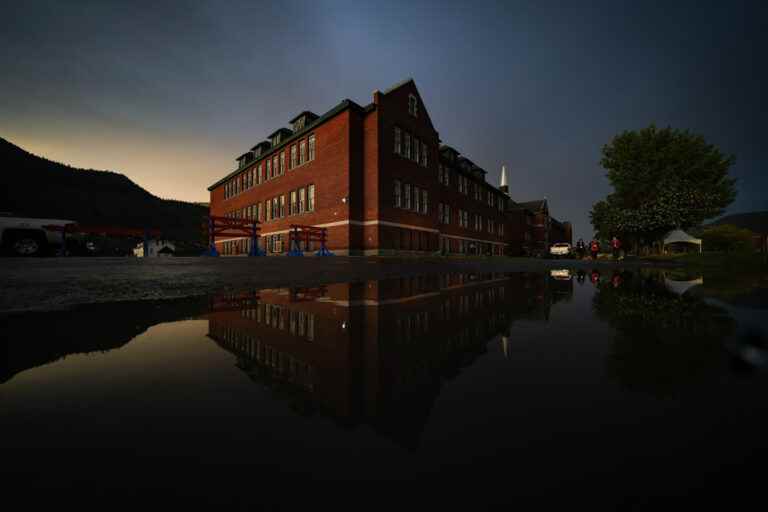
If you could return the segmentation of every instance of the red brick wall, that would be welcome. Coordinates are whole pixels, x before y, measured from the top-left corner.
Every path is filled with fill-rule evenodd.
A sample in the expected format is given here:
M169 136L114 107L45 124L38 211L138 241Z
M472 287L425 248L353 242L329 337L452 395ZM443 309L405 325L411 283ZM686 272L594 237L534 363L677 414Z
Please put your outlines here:
M350 169L353 164L353 158L350 149L350 126L360 121L351 121L350 116L357 115L347 110L318 126L306 134L314 133L316 137L316 154L315 159L290 170L286 170L284 174L255 186L229 199L224 199L224 183L211 191L211 214L222 216L228 213L283 194L286 194L286 216L281 219L261 223L261 233L266 234L288 230L291 224L319 225L349 219L350 211L350 202L342 202L343 197L350 198ZM312 184L316 186L315 211L298 215L287 216L290 191ZM328 229L329 248L345 250L349 247L349 226L336 226ZM287 235L283 234L284 247L287 247ZM257 166L260 161L256 161L246 169ZM283 149L289 153L291 142ZM286 159L291 160L288 153Z

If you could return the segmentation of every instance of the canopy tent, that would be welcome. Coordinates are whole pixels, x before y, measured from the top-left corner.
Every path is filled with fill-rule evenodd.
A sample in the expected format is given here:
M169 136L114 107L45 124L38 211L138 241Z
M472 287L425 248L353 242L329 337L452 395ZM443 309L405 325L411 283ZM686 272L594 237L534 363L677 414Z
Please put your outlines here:
M677 229L672 231L666 235L663 241L664 246L674 243L690 243L695 244L699 246L699 252L702 252L702 240L694 237L688 234L681 230Z

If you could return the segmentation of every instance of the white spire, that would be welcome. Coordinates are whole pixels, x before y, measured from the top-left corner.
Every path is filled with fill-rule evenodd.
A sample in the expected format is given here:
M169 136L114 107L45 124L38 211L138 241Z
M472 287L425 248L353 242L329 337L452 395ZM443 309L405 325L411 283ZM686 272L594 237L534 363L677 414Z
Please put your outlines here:
M504 187L507 186L507 182L506 167L505 165L502 165L500 187Z

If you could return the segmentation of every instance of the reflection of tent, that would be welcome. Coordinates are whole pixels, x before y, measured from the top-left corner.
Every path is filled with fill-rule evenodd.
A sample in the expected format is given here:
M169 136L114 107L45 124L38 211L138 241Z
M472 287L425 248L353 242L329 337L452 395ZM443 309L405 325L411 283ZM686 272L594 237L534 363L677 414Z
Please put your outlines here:
M667 288L671 291L679 295L682 295L690 289L703 284L703 276L696 279L684 281L673 280L668 278L665 276L664 280Z
M663 241L664 246L674 243L690 243L695 244L699 246L699 252L702 252L702 239L695 238L681 230L680 229L669 232L665 237Z

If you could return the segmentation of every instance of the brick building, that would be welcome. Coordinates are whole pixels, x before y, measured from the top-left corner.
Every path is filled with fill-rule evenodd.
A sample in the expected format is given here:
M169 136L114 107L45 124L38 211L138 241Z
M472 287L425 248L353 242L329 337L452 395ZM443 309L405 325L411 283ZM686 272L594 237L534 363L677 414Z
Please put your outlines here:
M526 255L543 255L548 254L549 247L554 243L565 242L572 244L572 226L570 222L561 222L550 215L548 203L546 199L522 202L509 201L506 216L506 220L509 227L509 234L507 239L508 247L508 253L513 256Z
M505 212L508 197L496 187L485 181L485 171L454 149L443 145L413 80L409 79L383 92L374 91L372 103L363 107L347 98L321 116L305 110L291 120L292 129L280 128L237 158L237 169L210 186L210 211L212 215L256 219L261 222L261 243L268 254L284 253L287 249L287 236L291 223L328 227L329 248L337 254L370 255L397 253L425 254L441 251L453 253L504 254L506 242ZM224 255L247 254L249 240L241 238L217 241L217 249Z

